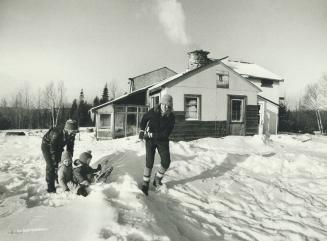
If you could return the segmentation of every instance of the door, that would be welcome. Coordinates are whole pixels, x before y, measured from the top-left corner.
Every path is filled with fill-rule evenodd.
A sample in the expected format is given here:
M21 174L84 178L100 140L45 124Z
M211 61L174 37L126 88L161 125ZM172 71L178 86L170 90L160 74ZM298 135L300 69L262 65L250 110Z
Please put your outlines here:
M126 134L125 136L129 136L136 135L137 133L137 127L136 129L137 122L136 124L137 120L137 113L128 113L127 116L127 120L126 118L127 123Z
M229 134L232 135L245 135L245 107L246 97L244 96L229 96L228 107L228 114Z
M259 107L260 105L259 114L259 135L262 135L264 132L264 120L265 106L265 102L261 101L259 101Z

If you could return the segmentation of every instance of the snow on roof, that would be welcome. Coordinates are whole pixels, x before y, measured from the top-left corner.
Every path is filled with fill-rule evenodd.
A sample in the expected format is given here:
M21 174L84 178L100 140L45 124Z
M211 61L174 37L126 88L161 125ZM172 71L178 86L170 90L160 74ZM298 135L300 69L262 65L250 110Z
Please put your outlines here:
M254 63L244 62L240 61L224 60L222 62L244 77L246 78L250 77L254 77L268 79L283 81L283 78L258 65Z

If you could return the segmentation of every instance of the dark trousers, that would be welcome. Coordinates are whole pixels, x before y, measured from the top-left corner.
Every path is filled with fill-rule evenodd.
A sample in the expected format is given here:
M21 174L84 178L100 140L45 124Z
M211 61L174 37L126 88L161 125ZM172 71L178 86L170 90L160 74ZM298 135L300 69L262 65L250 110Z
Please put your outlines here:
M56 168L58 167L58 163L57 162L52 160L49 149L47 146L42 144L41 148L44 158L46 162L46 180L48 187L48 191L53 192L51 191L55 191L55 180L57 175L56 174Z
M146 148L146 166L147 168L152 169L154 164L155 150L157 149L160 156L161 162L161 166L165 169L167 170L169 168L171 160L170 158L169 141L162 141L146 140L145 144Z

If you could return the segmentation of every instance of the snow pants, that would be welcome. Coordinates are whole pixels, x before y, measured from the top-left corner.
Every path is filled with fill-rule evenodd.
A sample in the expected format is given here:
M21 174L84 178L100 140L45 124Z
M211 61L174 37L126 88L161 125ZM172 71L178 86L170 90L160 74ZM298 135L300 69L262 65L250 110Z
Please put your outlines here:
M55 181L57 177L56 170L58 167L58 162L52 160L48 146L42 143L41 148L45 160L46 162L46 180L48 187L48 192L55 192L56 190L55 185Z
M169 145L169 141L155 141L151 139L150 140L146 140L145 144L146 148L146 166L148 169L152 169L154 164L155 152L157 148L161 161L161 166L165 169L167 170L169 167L171 162L170 155Z

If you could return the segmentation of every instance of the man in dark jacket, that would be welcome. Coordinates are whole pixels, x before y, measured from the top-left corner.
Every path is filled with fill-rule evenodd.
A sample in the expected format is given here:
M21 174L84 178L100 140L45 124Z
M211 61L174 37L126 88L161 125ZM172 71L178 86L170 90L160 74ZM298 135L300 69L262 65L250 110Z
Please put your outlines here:
M175 117L172 111L173 103L172 96L166 94L162 97L159 105L149 110L142 118L140 126L141 130L139 134L139 139L145 139L146 153L146 164L144 169L143 178L142 190L147 196L148 194L149 184L152 170L154 163L155 152L157 148L161 161L161 165L158 171L156 172L153 184L156 187L162 185L162 180L163 176L169 167L171 161L170 157L169 142L169 137L174 127L175 121Z
M46 162L46 174L47 190L49 193L56 192L55 183L56 175L56 170L60 161L62 152L64 151L64 147L66 146L66 149L73 157L75 136L78 131L77 121L72 120L67 120L65 124L64 128L60 127L56 127L50 128L48 132L43 136L41 148L44 157Z

